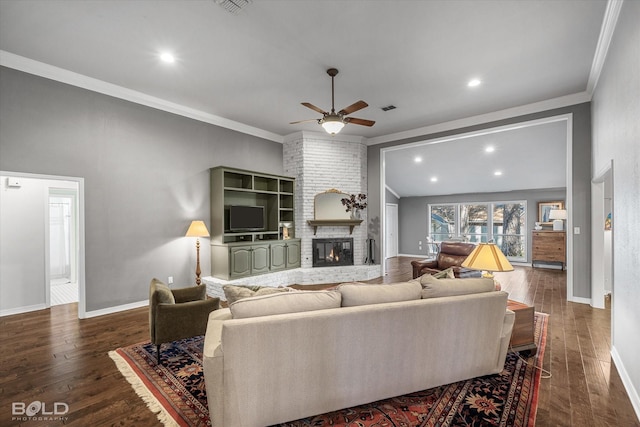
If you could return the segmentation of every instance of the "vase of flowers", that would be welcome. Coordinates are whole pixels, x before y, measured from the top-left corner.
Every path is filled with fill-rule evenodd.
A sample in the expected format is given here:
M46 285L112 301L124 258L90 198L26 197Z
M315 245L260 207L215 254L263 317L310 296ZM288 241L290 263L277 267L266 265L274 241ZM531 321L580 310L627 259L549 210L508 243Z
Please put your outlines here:
M351 194L349 197L341 199L342 205L346 207L346 212L350 212L351 219L361 219L360 211L366 208L367 204L366 200L367 196L361 193L359 194Z

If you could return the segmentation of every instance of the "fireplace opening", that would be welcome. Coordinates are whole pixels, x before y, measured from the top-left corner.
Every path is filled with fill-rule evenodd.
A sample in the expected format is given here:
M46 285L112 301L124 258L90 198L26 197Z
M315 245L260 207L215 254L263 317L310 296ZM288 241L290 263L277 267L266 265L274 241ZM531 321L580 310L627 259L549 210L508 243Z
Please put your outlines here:
M321 239L312 239L313 267L341 266L354 265L353 252L353 238L325 238Z

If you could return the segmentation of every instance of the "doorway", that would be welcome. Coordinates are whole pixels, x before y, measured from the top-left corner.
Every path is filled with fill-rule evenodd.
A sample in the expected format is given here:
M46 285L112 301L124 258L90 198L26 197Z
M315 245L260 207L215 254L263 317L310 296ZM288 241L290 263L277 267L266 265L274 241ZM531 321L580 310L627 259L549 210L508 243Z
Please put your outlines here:
M423 146L434 147L456 141L463 140L471 141L475 138L485 138L500 134L509 135L509 132L549 125L559 122L563 123L562 134L554 143L566 149L564 169L564 181L566 189L565 205L568 212L573 212L573 157L572 153L573 145L573 112L559 115L547 117L495 127L490 127L464 133L430 139L428 139L381 148L379 165L380 191L381 235L383 239L387 238L386 225L386 190L388 186L398 188L391 185L389 179L394 172L399 176L403 175L403 171L413 163L420 163L424 157L413 157L410 150ZM566 247L567 267L566 273L567 277L567 301L582 302L581 298L574 296L573 284L574 270L573 264L574 254L572 238L568 238ZM390 165L389 158L395 153L402 166L393 169ZM573 216L569 215L565 224L567 230L573 230ZM425 218L422 223L424 227L422 236L428 235L429 220ZM403 197L415 196L415 194L399 194ZM380 246L386 249L387 245L384 240ZM424 170L429 170L427 164L423 163ZM467 168L468 173L472 174L473 168ZM467 180L473 180L473 176L469 175ZM415 221L414 226L415 230L419 224ZM386 266L382 264L383 274ZM402 156L409 153L404 160ZM456 156L453 151L450 157ZM478 141L473 143L478 145Z
M385 259L399 256L398 255L398 205L387 203L385 210L385 230L386 234L385 239Z
M592 182L592 251L591 304L594 308L605 308L605 300L607 296L611 295L611 308L612 314L614 309L614 277L613 230L615 226L614 203L613 162L598 174Z
M50 305L53 306L78 302L78 242L77 195L77 190L64 188L49 188L49 271Z

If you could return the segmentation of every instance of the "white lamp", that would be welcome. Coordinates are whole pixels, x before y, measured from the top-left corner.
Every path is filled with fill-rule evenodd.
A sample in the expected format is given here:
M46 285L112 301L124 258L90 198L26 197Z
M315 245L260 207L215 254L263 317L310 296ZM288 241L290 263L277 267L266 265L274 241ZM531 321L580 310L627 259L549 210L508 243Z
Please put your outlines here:
M203 221L199 220L193 220L185 236L190 237L196 237L197 262L196 267L196 284L199 285L201 284L200 274L201 275L200 263L199 254L200 250L200 246L199 237L209 237L209 233L207 228Z
M334 135L338 133L344 127L344 123L342 119L337 115L326 115L322 120L321 118L322 123L322 127L326 130L327 133Z
M549 215L549 219L553 220L553 231L560 231L564 230L564 220L567 219L567 211L563 209L558 209L556 210L550 210Z

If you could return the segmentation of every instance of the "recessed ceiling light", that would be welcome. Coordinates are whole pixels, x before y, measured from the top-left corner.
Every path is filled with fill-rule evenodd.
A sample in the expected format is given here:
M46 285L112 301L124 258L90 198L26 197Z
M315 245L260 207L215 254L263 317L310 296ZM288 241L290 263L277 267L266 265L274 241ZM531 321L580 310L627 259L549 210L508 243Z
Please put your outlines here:
M487 146L485 149L485 152L490 153L495 151L495 147L491 146Z
M495 171L494 174L496 176L501 176L503 174L502 171Z
M438 178L437 177L433 177L429 180L432 182L437 182L438 180Z
M418 156L414 157L414 162L419 163L423 162L422 161L422 157L421 156Z
M160 54L160 58L163 62L168 63L173 63L175 62L175 58L174 57L171 53L167 52L164 52Z
M472 79L468 82L468 86L471 87L476 87L480 85L481 84L481 80L475 78L473 79Z

